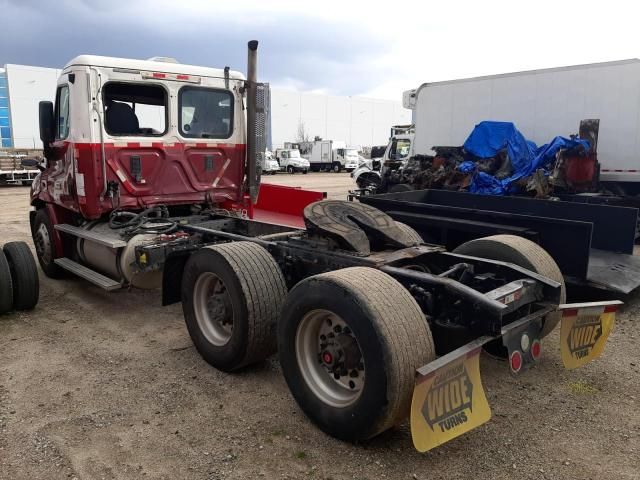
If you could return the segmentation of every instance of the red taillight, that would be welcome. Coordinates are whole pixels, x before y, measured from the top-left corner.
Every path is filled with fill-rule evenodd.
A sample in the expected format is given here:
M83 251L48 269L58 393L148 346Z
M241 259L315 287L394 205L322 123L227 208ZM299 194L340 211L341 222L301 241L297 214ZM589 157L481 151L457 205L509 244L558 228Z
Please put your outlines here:
M176 78L179 80L189 80L189 76L187 75L182 75L178 74Z
M512 352L510 359L510 364L511 370L515 373L519 372L522 367L523 360L522 358L522 354L517 350L516 350Z
M540 357L541 353L541 344L539 340L534 340L531 346L531 354L533 359L536 360Z
M162 73L156 73L158 72L154 73L153 72L153 77L156 78L165 78L166 76L166 75Z

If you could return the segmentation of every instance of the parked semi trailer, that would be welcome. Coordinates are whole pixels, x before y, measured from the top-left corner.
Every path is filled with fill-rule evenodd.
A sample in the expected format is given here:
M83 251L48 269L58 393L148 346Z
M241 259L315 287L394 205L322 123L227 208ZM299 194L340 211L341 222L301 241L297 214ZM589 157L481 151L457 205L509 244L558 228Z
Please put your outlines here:
M479 356L483 347L506 358L514 374L533 364L541 358L541 340L561 321L561 349L565 366L573 369L600 355L613 324L617 302L566 305L564 281L554 260L535 243L508 234L469 244L464 254L447 252L443 247L425 244L416 231L365 204L323 200L319 193L260 184L260 163L264 150L267 86L257 82L257 41L250 41L247 79L239 72L169 63L88 56L77 57L65 66L58 81L55 106L49 101L40 103L40 130L48 165L32 185L30 221L38 259L46 275L56 278L65 269L107 290L125 286L162 287L162 304L182 303L186 327L199 354L214 367L230 373L267 357L277 350L287 384L302 410L326 433L349 441L367 440L409 417L416 449L426 451L488 421L491 414L479 375ZM506 261L490 259L495 250L513 253Z

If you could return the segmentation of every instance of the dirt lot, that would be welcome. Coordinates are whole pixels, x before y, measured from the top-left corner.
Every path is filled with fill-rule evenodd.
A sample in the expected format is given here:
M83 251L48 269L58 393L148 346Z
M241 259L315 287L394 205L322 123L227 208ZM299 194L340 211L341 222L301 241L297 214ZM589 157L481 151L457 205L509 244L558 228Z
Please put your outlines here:
M603 358L577 371L562 370L555 333L544 342L546 347L541 365L516 377L508 373L506 364L487 358L482 359L485 386L493 411L493 419L482 427L427 454L414 452L406 425L363 445L344 444L321 433L305 418L289 394L275 358L231 376L209 367L192 347L183 322L180 305L161 308L159 292L123 291L110 294L73 278L55 281L41 275L41 300L33 312L11 314L0 318L0 479L136 479L140 478L193 479L313 478L320 479L526 479L640 479L640 360L638 355L640 295L628 298ZM28 240L28 188L0 188L1 241ZM352 185L345 173L271 176L267 181L327 190L336 199Z

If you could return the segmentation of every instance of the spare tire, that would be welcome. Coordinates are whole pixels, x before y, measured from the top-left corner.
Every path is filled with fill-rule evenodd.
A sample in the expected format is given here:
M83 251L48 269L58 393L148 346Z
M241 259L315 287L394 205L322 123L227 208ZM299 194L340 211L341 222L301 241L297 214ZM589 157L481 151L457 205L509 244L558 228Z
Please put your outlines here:
M495 235L488 237L472 240L457 247L453 252L466 255L512 263L544 276L561 284L560 304L566 302L566 288L563 276L554 259L539 245L527 239L512 235ZM561 317L559 312L549 313L544 319L540 338L547 336L557 325Z
M39 294L39 281L37 267L34 258L28 245L24 242L10 242L4 245L3 250L5 256L8 262L11 274L13 289L13 307L17 310L29 310L34 308L38 302Z
M13 309L13 288L11 274L9 264L3 252L0 249L0 314L7 313Z

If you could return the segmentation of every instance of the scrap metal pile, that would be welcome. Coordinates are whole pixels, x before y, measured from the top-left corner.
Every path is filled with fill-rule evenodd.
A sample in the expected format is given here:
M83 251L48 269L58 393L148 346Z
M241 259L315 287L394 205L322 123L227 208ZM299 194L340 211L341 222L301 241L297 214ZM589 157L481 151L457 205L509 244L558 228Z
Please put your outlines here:
M521 194L546 198L558 192L578 192L591 191L596 188L598 172L595 148L597 144L599 120L583 120L580 126L580 135L567 138L559 136L539 148L519 132L513 123L484 121L477 125L462 146L434 146L434 155L415 155L405 162L388 162L383 171L379 191L398 191L412 189L437 189L460 190L490 195Z

